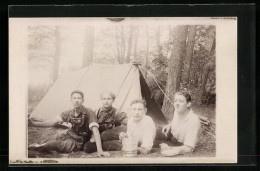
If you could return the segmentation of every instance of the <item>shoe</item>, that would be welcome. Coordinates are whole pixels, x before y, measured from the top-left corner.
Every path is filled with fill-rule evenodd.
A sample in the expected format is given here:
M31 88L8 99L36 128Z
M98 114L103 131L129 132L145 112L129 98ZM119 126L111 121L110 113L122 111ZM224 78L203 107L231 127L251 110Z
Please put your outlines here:
M42 145L35 143L33 144L32 144L28 146L28 150L31 150L40 151L44 149L44 144L40 144Z

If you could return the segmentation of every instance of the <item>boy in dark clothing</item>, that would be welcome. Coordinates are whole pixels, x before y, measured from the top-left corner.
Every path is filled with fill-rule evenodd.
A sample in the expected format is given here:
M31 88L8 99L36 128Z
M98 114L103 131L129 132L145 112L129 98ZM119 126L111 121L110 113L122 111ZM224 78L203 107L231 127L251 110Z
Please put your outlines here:
M101 134L102 145L105 150L117 151L121 150L121 143L119 140L119 136L120 132L122 132L126 131L127 117L126 113L120 111L112 106L113 103L115 99L115 95L111 92L104 92L100 95L101 99L102 107L101 107L97 110L95 112L99 126L99 130ZM95 142L94 144L95 139L91 138L90 142L86 143L84 147L84 150L89 153L95 151L96 149Z
M84 96L83 92L79 91L73 91L71 94L71 101L74 108L71 110L62 113L56 120L52 121L40 122L36 122L29 119L29 124L33 126L42 127L49 127L61 124L64 122L71 123L72 127L64 134L56 135L55 139L49 140L43 144L35 144L29 145L29 149L40 150L55 150L61 152L66 152L66 153L74 151L78 151L83 149L84 143L90 139L92 132L96 142L96 150L99 156L109 157L111 155L108 153L103 151L101 144L100 134L98 128L99 126L97 122L96 117L93 111L89 108L85 108L82 104L84 101Z

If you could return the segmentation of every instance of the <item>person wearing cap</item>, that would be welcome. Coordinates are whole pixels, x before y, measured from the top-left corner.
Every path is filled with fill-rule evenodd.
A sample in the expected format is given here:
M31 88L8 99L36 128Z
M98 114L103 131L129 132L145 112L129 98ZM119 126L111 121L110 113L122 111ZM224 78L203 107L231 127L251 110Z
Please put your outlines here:
M29 150L41 150L50 151L54 150L59 152L66 153L82 150L85 143L90 139L92 134L96 141L96 148L99 156L108 157L111 155L107 152L104 152L102 148L100 134L98 129L99 127L95 114L92 110L83 106L84 99L84 95L82 91L76 90L71 93L71 100L73 107L73 109L63 112L58 116L56 120L43 122L36 122L29 118L29 125L39 127L50 127L61 124L64 122L71 123L72 127L64 134L57 134L54 138L49 140L42 144L33 144L29 145Z
M151 117L150 117L146 115L147 110L146 105L146 101L141 99L136 99L131 102L131 116L127 124L127 131L125 132L121 132L119 136L119 139L128 138L136 138L138 141L138 148L137 150L139 154L148 154L151 150L153 146L153 143L155 138L156 130L154 122Z

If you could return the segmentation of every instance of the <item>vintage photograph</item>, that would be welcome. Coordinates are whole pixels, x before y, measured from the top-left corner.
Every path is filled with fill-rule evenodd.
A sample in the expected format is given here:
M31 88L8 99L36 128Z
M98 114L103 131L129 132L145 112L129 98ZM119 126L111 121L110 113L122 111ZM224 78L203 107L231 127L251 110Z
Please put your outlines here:
M20 19L23 26L23 48L25 76L25 87L24 107L25 111L23 119L24 133L24 158L33 163L41 163L46 160L55 163L72 163L67 161L73 159L73 163L90 159L97 159L99 163L128 163L144 158L144 163L151 162L157 159L161 162L170 163L171 160L178 159L193 162L205 157L210 162L217 158L218 127L224 127L216 119L224 117L217 111L219 95L217 90L223 88L217 86L218 78L216 68L220 67L216 61L221 58L217 50L218 44L218 27L222 26L209 18L182 18L104 18L46 19L42 18L28 19ZM16 19L12 24L20 23ZM236 120L232 120L233 124L236 125ZM10 158L11 163L17 162Z

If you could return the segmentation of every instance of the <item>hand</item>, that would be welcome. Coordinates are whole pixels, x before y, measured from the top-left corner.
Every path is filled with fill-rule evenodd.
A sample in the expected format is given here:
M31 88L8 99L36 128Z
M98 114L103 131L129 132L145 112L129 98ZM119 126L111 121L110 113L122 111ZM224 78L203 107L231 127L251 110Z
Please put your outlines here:
M149 150L146 148L142 147L138 147L137 151L138 151L139 154L146 154L144 155L148 154Z
M167 137L168 134L170 130L171 126L170 124L167 125L162 128L162 133Z
M34 126L34 121L30 118L28 118L28 126Z
M162 143L160 144L159 144L161 151L163 151L171 148L169 147L171 146L166 145L168 144Z
M102 151L100 152L98 152L98 157L110 157L110 153Z
M122 140L124 138L128 138L128 137L127 133L123 132L122 131L119 135L119 140Z

